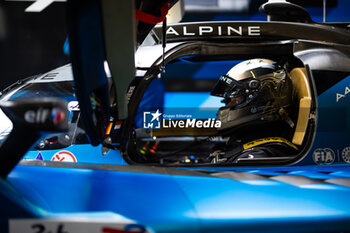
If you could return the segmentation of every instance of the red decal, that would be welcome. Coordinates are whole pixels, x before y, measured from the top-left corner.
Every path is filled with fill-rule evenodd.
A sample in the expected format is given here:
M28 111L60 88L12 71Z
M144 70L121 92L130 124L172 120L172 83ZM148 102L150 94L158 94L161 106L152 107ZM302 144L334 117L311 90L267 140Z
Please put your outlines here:
M77 160L75 156L71 152L67 151L60 151L56 153L51 159L51 161L70 162L77 162Z
M140 233L140 231L128 230L119 229L104 227L102 230L103 233Z

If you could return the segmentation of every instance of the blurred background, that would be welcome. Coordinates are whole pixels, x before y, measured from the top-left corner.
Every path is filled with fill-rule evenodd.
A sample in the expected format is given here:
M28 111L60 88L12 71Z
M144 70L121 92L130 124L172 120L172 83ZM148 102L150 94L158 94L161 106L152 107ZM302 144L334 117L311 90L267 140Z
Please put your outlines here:
M51 4L41 12L25 12L26 8L33 4L33 1L27 0L0 0L0 68L1 74L0 91L17 80L33 75L43 73L62 65L69 63L69 57L64 54L63 50L64 44L67 34L67 30L65 18L65 9L66 5L64 0L56 1ZM183 21L239 20L243 20L266 21L266 16L258 11L258 7L267 0L184 0L185 12ZM350 22L350 0L327 0L327 22ZM323 18L323 0L291 0L289 1L300 5L306 8L311 14L313 20L317 22L322 22Z

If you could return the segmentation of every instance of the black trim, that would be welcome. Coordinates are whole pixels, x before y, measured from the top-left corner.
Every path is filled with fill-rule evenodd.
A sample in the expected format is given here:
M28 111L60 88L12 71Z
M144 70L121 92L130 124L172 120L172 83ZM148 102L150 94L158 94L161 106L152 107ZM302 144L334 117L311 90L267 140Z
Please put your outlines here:
M277 21L298 22L311 23L313 22L309 13L306 9L300 6L286 1L287 2L278 1L280 2L274 2L270 1L260 6L259 10L264 13L268 16L268 21Z
M196 176L205 176L207 177L212 176L208 173L189 169L179 169L167 167L146 166L140 165L134 165L130 166L120 165L96 164L88 163L76 163L58 162L52 161L30 160L22 160L18 165L31 166L56 167L61 168L89 169L98 170L114 171L129 172L141 173L156 174L173 175Z
M165 79L165 86L167 91L170 92L210 92L217 82L217 80L200 80L180 79Z
M299 175L289 175L289 171L277 171L271 170L282 175L270 175L258 174L242 171L221 171L221 172L206 170L201 170L183 169L164 167L156 167L133 165L134 166L112 165L101 164L79 163L73 163L49 161L31 160L22 160L18 165L25 166L38 166L50 168L50 167L63 168L86 169L100 170L109 171L128 172L154 174L184 176L209 177L231 179L237 181L260 180L272 180L300 187L300 186L316 184L326 184L350 187L350 179L348 178L317 179ZM268 169L266 173L270 173ZM321 173L321 171L316 171Z

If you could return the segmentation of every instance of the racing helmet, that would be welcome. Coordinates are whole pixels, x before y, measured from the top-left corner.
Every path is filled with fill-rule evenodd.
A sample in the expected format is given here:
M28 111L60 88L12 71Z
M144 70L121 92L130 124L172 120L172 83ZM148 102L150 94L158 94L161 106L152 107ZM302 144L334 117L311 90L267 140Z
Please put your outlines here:
M214 89L212 90L211 95L225 98L221 101L226 104L217 111L217 119L222 122L220 130L234 129L237 126L244 126L276 121L284 118L292 101L293 89L292 82L287 71L276 62L268 59L251 59L239 63L229 70L227 74L221 76Z

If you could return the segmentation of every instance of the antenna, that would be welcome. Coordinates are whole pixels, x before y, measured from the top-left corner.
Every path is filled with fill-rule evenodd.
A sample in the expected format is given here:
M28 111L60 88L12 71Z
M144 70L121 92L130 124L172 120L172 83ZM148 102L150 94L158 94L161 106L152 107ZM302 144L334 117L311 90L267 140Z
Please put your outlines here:
M326 23L326 4L327 0L323 0L323 23Z

